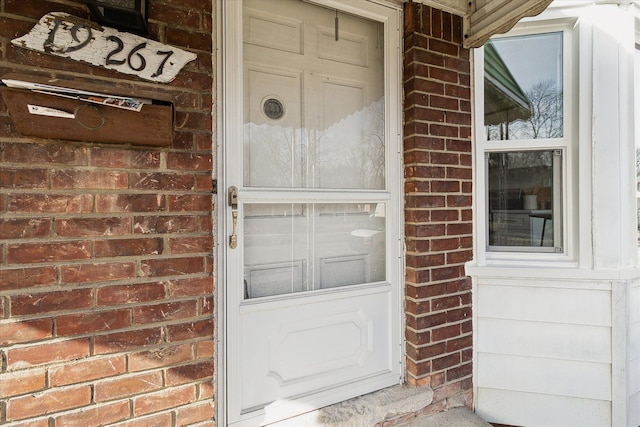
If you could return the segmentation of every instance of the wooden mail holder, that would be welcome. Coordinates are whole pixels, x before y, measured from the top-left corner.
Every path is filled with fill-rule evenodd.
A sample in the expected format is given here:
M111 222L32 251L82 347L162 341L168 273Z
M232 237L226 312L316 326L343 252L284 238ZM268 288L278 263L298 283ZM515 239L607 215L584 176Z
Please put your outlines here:
M172 142L174 117L172 104L165 100L155 100L149 104L145 104L140 111L132 111L105 105L90 103L85 101L36 92L30 90L0 86L1 93L17 131L23 135L45 138L91 142L120 143L149 146L170 146ZM52 80L17 74L9 74L2 78L19 80L102 93L111 93L102 86L59 80ZM51 108L73 114L71 118L31 114L28 105ZM136 94L135 97L145 98L144 95Z

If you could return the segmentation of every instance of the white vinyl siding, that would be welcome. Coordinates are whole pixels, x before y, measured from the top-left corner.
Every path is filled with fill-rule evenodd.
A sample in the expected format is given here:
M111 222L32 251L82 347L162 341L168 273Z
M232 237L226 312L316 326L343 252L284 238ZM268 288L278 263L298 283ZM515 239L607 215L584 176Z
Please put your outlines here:
M515 425L560 426L611 426L612 364L611 344L612 336L611 288L607 283L584 284L550 280L542 284L535 281L516 281L500 278L480 279L476 286L476 369L475 384L477 392L476 407L479 415L487 419Z

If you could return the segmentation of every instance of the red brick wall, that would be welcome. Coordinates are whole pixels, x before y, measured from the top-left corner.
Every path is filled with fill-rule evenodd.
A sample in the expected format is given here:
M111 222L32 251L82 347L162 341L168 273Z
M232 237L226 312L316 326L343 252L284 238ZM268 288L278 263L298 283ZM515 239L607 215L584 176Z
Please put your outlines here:
M423 5L405 3L404 110L405 205L406 261L406 303L407 375L410 383L430 386L435 389L434 406L430 409L444 409L448 405L471 404L472 376L472 337L471 280L465 276L464 263L472 258L472 209L471 102L469 50L462 48L462 18Z
M213 279L211 195L212 145L212 1L206 0L179 2L152 0L149 15L151 38L198 54L170 84L155 84L93 66L12 46L9 40L27 33L41 16L50 11L63 11L85 18L89 16L82 0L0 0L0 75L16 72L103 84L106 92L115 87L129 91L152 90L172 98L176 109L172 146L161 149L135 146L38 139L18 134L0 96L0 424L40 426L83 426L111 423L128 426L213 424Z

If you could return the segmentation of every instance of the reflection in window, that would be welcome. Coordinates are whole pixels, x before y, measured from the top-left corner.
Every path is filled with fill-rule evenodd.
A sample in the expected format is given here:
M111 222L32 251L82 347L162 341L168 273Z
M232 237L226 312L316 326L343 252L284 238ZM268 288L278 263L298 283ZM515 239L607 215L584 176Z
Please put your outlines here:
M563 90L562 69L563 57L561 32L496 38L485 44L484 115L486 136L487 140L515 140L563 137Z
M552 248L561 246L559 233L553 224L561 218L560 211L559 194L561 150L545 150L543 151L521 151L490 153L487 156L488 214L488 241L490 247Z
M383 281L386 279L385 233L385 217L386 207L384 203L353 203L293 204L280 203L276 204L244 204L244 272L245 298L254 298Z

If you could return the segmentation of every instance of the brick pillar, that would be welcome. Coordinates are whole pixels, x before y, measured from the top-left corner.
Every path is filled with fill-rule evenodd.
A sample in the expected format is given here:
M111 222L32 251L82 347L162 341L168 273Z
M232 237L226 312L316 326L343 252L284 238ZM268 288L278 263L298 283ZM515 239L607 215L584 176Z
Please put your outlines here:
M472 258L472 195L471 114L470 63L469 50L462 48L462 18L427 6L405 2L404 113L405 229L406 237L406 301L407 375L409 383L430 386L435 389L434 403L437 409L462 404L471 405L472 375L472 332L471 279L465 276L464 263Z

